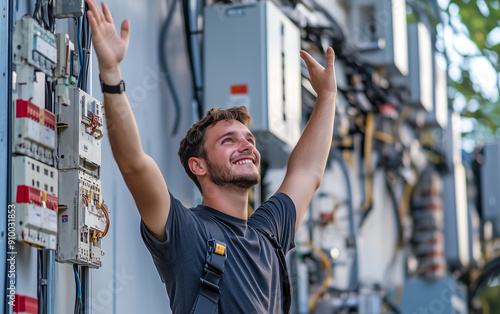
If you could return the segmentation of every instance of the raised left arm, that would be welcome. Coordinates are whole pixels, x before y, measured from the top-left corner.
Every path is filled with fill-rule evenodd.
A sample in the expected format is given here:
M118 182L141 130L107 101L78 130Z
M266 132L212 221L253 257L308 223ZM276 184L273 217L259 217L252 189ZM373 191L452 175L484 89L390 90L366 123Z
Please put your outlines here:
M335 58L333 49L330 46L327 50L326 63L325 69L305 51L301 51L301 56L307 65L310 77L309 79L318 96L311 116L297 144L293 150L288 161L286 174L283 182L277 193L282 192L288 195L295 204L297 217L295 229L297 231L314 193L321 183L332 141L337 89L334 67L334 60Z

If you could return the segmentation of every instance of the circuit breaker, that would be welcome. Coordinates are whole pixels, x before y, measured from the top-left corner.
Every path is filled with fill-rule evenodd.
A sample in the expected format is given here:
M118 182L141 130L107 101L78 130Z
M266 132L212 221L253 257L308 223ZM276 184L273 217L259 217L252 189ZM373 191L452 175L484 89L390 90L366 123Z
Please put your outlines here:
M30 16L25 16L20 20L16 21L14 26L13 47L13 60L16 65L17 82L21 84L30 83L34 81L34 76L35 70L44 72L47 76L52 76L55 67L57 62L57 51L55 35L41 26Z
M353 40L358 49L359 55L365 62L374 66L382 67L386 67L392 71L396 71L402 75L406 75L408 71L408 56L407 35L406 12L406 0L352 0L345 3L349 8L350 34Z
M75 87L70 87L69 90L70 101L71 105L58 105L57 125L59 142L58 151L58 169L75 169L82 168L98 177L99 175L101 160L101 139L103 135L103 110L102 103L90 95Z
M56 145L55 122L55 115L47 109L43 109L28 100L17 99L15 102L14 128L13 149L14 152L30 156L45 163L53 165L53 153Z
M35 247L56 250L58 198L58 174L57 169L26 156L16 156L12 158L13 175L12 190L12 198L15 202L16 214L16 240Z
M300 135L301 107L301 87L300 56L301 42L299 30L271 1L246 4L213 5L205 8L204 17L204 106L206 111L212 107L220 107L247 106L253 119L253 132L263 159L272 167L282 167L286 162L287 154L296 143Z
M56 81L55 91L56 103L63 105L70 105L69 92L70 86L75 86L77 82L79 67L78 55L75 51L74 43L69 40L69 36L66 34L56 34L57 52L57 59L58 61L54 73L55 83Z
M58 244L56 254L56 260L60 262L73 263L85 265L90 267L97 268L101 266L101 240L107 231L109 224L108 212L106 207L103 203L101 191L101 182L93 176L77 169L70 170L61 170L59 173L60 182L65 182L60 187L60 191L58 225L59 231Z

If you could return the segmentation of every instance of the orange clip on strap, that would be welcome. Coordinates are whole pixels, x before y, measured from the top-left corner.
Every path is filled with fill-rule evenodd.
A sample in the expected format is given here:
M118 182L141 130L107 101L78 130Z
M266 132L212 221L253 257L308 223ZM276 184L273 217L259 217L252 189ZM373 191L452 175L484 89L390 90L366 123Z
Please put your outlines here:
M221 255L224 255L225 251L225 246L218 243L216 243L216 245L214 253Z

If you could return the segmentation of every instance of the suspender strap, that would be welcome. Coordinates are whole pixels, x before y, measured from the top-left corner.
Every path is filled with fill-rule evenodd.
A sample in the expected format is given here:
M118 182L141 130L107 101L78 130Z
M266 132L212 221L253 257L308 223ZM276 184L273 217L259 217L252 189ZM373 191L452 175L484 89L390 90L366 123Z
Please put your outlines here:
M284 309L284 313L290 313L291 309L292 293L291 289L291 285L286 263L285 255L280 244L274 234L273 234L264 228L260 227L258 229L270 240L274 247L279 261L282 278L283 285Z
M226 244L218 240L224 240L225 238L220 229L210 218L202 219L209 231L209 235L213 237L207 242L207 250L206 263L204 268L204 272L201 278L201 287L194 304L191 313L196 314L213 314L218 313L218 303L220 296L219 283L224 270L224 266L227 256Z

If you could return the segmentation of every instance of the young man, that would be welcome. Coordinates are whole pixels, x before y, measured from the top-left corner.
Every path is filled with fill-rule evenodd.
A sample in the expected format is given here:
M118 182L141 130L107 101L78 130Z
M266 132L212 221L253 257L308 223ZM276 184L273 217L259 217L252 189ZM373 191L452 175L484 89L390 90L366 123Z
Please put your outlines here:
M141 217L141 234L168 292L173 313L187 313L191 311L200 291L207 255L208 241L214 238L226 244L227 256L219 284L220 294L215 288L205 291L215 297L207 299L216 303L220 313L283 313L285 302L290 301L283 293L287 286L280 267L281 256L265 232L274 236L285 254L294 246L293 239L315 191L321 183L331 143L337 90L334 69L334 51L328 47L325 69L304 51L299 52L308 68L312 85L318 95L313 113L299 141L290 156L284 181L274 196L260 206L251 217L247 217L248 194L251 187L260 181L260 155L255 145L255 139L249 130L251 119L246 108L213 109L190 129L180 145L179 156L187 173L200 189L203 199L202 204L192 209L187 209L170 194L165 181L157 165L142 149L135 120L124 92L115 93L109 86L118 86L121 81L120 63L128 47L130 26L127 19L122 23L120 36L116 33L110 12L103 2L101 12L95 0L87 0L89 7L88 16L92 30L94 46L99 64L100 78L104 86L104 100L109 138L113 154L125 181L134 198Z

